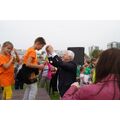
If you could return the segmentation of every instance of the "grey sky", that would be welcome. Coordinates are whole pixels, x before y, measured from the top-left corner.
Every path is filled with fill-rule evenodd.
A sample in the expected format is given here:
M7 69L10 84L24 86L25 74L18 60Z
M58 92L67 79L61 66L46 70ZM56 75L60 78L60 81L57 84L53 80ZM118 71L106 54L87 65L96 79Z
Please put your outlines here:
M0 21L0 41L1 45L4 41L9 41L13 42L13 43L16 48L20 48L25 49L29 47L33 44L35 38L36 38L39 36L43 36L49 44L52 44L55 48L56 49L61 49L59 50L65 49L68 47L85 47L86 51L87 54L88 52L88 47L94 45L96 45L100 47L100 49L106 49L107 45L107 43L114 41L116 41L120 42L120 21L93 21L88 20L84 21L80 20L73 21L75 20L67 20L69 21L61 20L60 21L54 20L53 21L47 20L45 21L39 20L35 21Z

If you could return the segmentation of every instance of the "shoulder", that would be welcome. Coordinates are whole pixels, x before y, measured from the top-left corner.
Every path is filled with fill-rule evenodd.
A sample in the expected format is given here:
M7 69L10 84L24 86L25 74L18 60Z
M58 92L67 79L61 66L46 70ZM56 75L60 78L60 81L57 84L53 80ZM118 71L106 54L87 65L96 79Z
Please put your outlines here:
M31 48L28 48L27 52L36 52L34 48L30 47Z
M0 57L3 57L4 56L1 52L0 55Z
M52 58L54 59L58 59L61 58L57 55L56 55Z
M77 64L73 61L69 61L71 62L67 62L77 68Z
M81 97L81 98L85 99L89 98L89 96L95 95L100 88L102 86L95 84L92 84L83 86L79 89L79 93Z
M73 61L68 62L75 65L77 64Z
M34 48L29 48L26 52L25 56L26 55L33 56L36 56L36 52Z
M0 65L6 63L6 61L9 59L4 55L0 54Z
M0 58L4 57L2 56L4 55L0 54Z
M2 60L6 58L7 56L0 54L0 59Z

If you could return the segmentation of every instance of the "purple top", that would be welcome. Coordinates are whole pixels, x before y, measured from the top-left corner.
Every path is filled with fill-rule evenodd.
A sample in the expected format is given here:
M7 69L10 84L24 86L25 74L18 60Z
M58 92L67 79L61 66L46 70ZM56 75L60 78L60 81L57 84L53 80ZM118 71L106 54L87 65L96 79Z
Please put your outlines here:
M114 99L118 100L119 98L120 100L120 91L118 86L117 81L114 76L115 75L110 75L108 76L100 82L96 84L92 84L88 85L78 88L75 86L71 86L68 90L64 95L62 99L65 100L112 100L113 98L113 95L114 97ZM115 93L115 97L114 95L114 93ZM115 86L114 84L115 81Z

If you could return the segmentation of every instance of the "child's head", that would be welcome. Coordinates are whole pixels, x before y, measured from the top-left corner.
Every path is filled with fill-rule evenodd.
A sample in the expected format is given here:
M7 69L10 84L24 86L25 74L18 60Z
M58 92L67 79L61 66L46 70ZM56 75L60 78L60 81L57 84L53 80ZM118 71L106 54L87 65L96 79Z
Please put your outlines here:
M89 67L90 63L89 59L88 62L87 60L84 64L84 67Z
M92 58L91 61L92 64L96 65L98 60L98 58Z
M45 44L46 46L46 43L43 37L39 37L35 40L34 45L36 50L39 50L43 48L44 46Z
M11 53L13 49L13 47L14 47L12 43L8 41L7 41L3 43L2 48L2 52L7 55L11 55Z
M118 77L118 81L119 79L118 83L120 83L120 49L114 48L110 48L112 49L108 49L102 52L99 58L98 62L96 66L96 82L99 82L106 77L111 74L113 74Z
M80 73L83 73L85 69L83 66L80 68Z

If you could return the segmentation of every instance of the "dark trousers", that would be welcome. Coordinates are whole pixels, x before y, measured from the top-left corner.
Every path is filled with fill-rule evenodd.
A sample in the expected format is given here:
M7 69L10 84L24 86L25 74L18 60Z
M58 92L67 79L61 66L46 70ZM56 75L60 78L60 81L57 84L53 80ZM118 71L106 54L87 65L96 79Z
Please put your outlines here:
M56 90L57 92L57 75L55 74L56 75L52 75L52 78L50 82L50 90L49 88L50 94L52 89L52 93L53 95Z
M19 80L16 80L15 83L15 87L16 91L18 89L23 89L23 87L24 83Z

